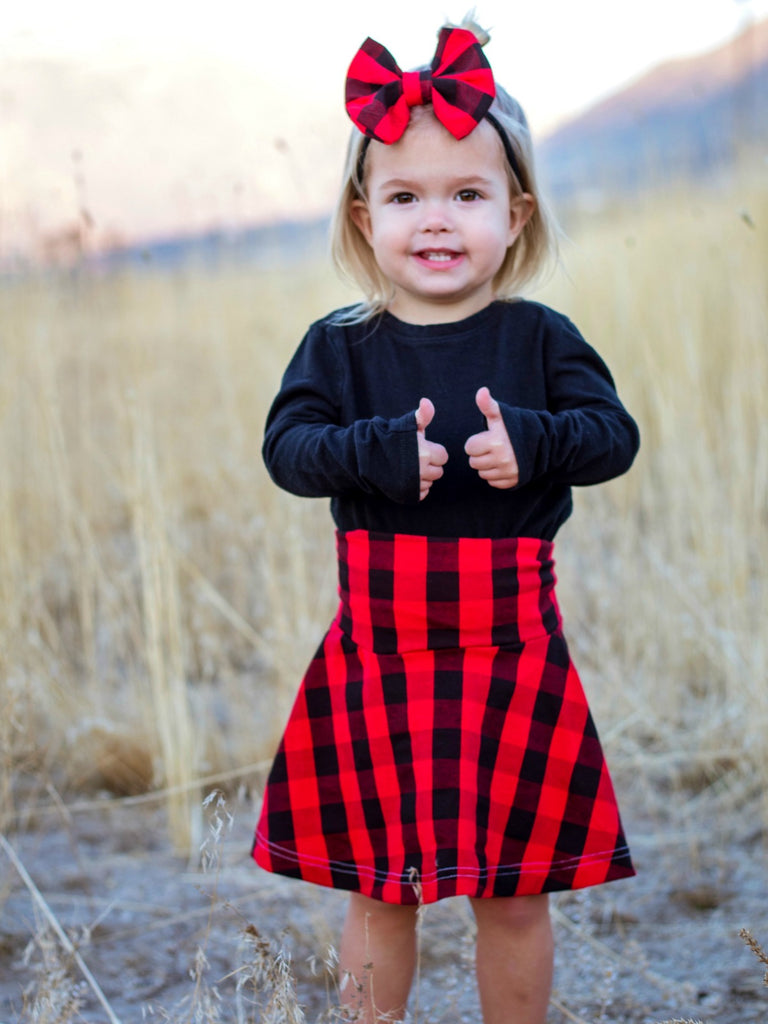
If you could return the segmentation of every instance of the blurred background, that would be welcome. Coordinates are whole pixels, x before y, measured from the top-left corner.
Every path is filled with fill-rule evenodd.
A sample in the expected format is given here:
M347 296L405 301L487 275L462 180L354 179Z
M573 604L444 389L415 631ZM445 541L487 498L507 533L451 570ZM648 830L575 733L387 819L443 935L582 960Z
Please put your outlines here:
M65 7L34 3L9 14L0 46L2 143L0 154L0 361L0 709L2 800L10 821L33 790L105 787L118 793L167 788L174 842L187 849L199 830L200 780L268 762L303 669L333 610L335 595L331 524L323 503L278 494L261 467L263 421L284 366L310 321L357 296L328 266L327 228L349 128L341 100L347 61L368 33L389 45L405 68L429 60L444 11L430 2L412 10L399 0L377 11L248 9L226 1L216 7L136 4L124 16L83 1ZM476 15L494 31L488 52L498 78L516 92L530 113L542 175L564 228L561 268L536 296L569 314L607 360L643 434L643 452L627 478L577 493L577 514L563 532L561 598L613 750L614 763L631 781L688 778L730 789L768 781L765 607L768 437L763 398L768 391L768 2L544 3L519 11L491 0Z
M430 61L439 25L464 14L431 2L415 6L399 0L366 11L354 5L249 5L228 0L216 5L137 2L120 12L90 0L63 5L36 0L7 12L0 41L0 259L5 267L32 259L62 260L77 245L91 254L147 241L206 233L241 234L258 225L325 217L332 206L349 125L342 105L345 71L354 52L368 34L388 46L404 69ZM486 51L499 81L523 103L542 151L540 164L558 196L587 193L593 203L608 186L627 188L688 173L702 176L728 166L743 146L766 136L767 0L661 0L619 5L606 0L515 5L489 0L477 8L478 21L492 31Z
M131 1020L140 1001L126 981L133 963L140 993L165 954L160 996L192 987L179 951L191 938L185 907L205 836L204 796L216 787L242 816L232 886L261 900L261 920L287 944L312 1006L328 1006L325 982L305 965L327 946L339 905L310 892L303 903L245 861L264 777L302 674L335 609L335 563L328 503L292 498L271 485L259 457L264 420L282 371L310 322L359 296L329 266L327 231L349 129L341 98L347 63L368 34L389 47L404 69L431 60L439 25L464 14L428 0L359 5L42 2L31 0L3 12L0 40L0 843L8 835L70 929L75 927ZM740 925L764 928L768 801L768 130L768 0L590 0L517 4L486 0L476 17L493 32L486 50L497 77L527 108L542 177L563 228L560 268L532 295L570 315L612 368L621 397L640 424L643 447L629 475L598 488L577 489L574 515L557 537L559 593L567 634L602 735L640 874L627 890L556 902L562 965L552 1020L630 1024L716 1012L719 1024L765 1021L765 989L753 965L738 960ZM11 861L3 861L0 938L0 1017L40 1021L50 992L63 999L62 972L46 959L45 930L21 898ZM230 947L242 926L227 918L207 947L219 979L234 977ZM443 996L457 943L436 943L429 941L443 1021L459 1019ZM28 1016L11 1015L32 967L21 955L32 934L43 962ZM175 921L162 947L146 935ZM472 923L460 926L470 950Z

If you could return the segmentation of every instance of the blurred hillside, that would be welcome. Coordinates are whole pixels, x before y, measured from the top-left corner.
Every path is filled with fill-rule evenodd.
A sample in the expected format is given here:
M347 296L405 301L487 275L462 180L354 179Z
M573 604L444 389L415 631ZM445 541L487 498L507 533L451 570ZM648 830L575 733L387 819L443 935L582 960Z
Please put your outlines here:
M67 56L5 56L0 50L0 257L66 264L95 251L135 245L146 254L148 241L165 259L170 255L166 241L176 234L186 234L192 243L217 235L226 238L248 225L283 221L298 215L308 219L328 214L339 179L339 160L348 132L347 116L320 96L308 96L299 106L288 95L273 95L258 60L245 64L192 53L153 62L150 58L96 56L80 60Z
M539 143L539 162L543 179L557 206L598 205L614 197L690 178L702 181L726 174L746 158L768 163L768 20L754 24L726 45L697 57L665 63L562 126ZM302 226L292 222L282 226L256 227L240 233L236 239L215 232L184 243L184 250L206 259L229 249L247 258L262 260L317 252L322 244L327 221L319 218ZM172 240L154 254L155 259L182 257L182 252Z
M543 181L558 206L598 205L616 197L690 178L703 181L725 175L745 159L768 163L768 20L754 24L726 45L697 57L665 63L560 127L538 144L539 164ZM188 256L210 261L228 253L262 263L318 253L323 245L328 220L318 217L309 222L253 227L234 235L216 231L185 240L172 239L107 257L111 262L137 259L137 255L160 263L178 261Z
M254 117L253 98L268 88L255 71L205 62L184 71L176 67L82 68L48 62L5 63L0 101L4 132L4 177L0 175L0 267L25 266L29 261L64 266L95 259L101 264L169 266L190 259L203 264L230 257L268 265L317 254L325 244L327 218L338 184L338 161L327 156L342 151L349 126L341 111L331 119L310 100L300 113L306 120L301 147L290 147L281 134L280 98L269 117ZM725 46L699 56L663 64L537 141L542 180L559 209L597 206L611 198L694 176L699 181L723 175L747 157L762 163L768 156L768 20L753 24ZM297 208L309 211L305 221L288 220ZM200 98L190 109L189 94Z
M539 160L547 187L556 199L594 201L616 192L633 191L689 177L703 179L724 173L748 154L768 160L768 20L752 25L727 45L697 57L665 63L556 130L539 145Z

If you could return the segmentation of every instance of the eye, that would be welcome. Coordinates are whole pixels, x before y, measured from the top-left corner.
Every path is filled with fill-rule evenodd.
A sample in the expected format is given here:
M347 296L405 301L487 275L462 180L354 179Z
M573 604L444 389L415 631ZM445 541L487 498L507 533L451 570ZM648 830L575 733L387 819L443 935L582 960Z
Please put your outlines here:
M390 202L399 205L409 204L415 201L415 197L413 193L407 192L400 192L395 194L390 198Z
M482 198L480 193L474 189L469 188L460 190L457 194L457 199L461 202L472 202Z

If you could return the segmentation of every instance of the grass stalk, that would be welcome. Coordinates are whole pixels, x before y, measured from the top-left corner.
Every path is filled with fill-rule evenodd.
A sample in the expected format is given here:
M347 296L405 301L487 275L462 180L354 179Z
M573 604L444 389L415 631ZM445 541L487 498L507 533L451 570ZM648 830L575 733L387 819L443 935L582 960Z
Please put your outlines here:
M74 946L13 848L4 835L0 834L0 845L24 883L31 895L37 908L41 911L67 954L72 957L105 1013L109 1024L121 1024L98 983L80 954Z

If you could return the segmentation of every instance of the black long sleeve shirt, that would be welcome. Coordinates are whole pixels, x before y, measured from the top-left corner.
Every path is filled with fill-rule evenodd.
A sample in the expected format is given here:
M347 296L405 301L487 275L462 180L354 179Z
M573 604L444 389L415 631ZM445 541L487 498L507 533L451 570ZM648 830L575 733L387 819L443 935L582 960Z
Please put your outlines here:
M630 467L639 446L638 427L620 402L609 369L567 318L541 304L521 300L495 303L459 322L422 326L403 322L388 313L360 325L338 325L332 315L312 325L289 364L267 420L262 456L276 484L296 495L331 498L331 512L338 528L452 537L536 537L551 540L572 510L571 486L595 484L622 474ZM486 428L474 396L486 384L499 405L519 466L519 484L511 489L494 489L470 467L463 447L468 437ZM425 436L444 445L450 455L443 474L420 503L415 411L422 396L431 399L437 412Z

